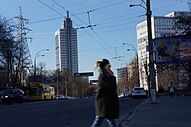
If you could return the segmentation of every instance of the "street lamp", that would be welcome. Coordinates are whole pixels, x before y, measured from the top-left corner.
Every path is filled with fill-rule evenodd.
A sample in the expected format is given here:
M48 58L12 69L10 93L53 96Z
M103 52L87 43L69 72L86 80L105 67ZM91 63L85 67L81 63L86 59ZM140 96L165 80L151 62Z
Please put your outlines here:
M141 0L141 3L139 4L130 4L129 7L139 6L145 9L146 11L147 9L147 4L146 6L147 3L143 0ZM144 5L143 6L143 4L144 4Z
M136 47L131 44L132 43L123 42L122 41L122 45L127 45L132 47L132 48L135 52L137 55L137 49L135 48ZM127 51L130 51L130 49L127 49Z
M153 52L153 47L152 36L151 21L151 17L152 13L150 7L150 0L146 0L146 3L144 0L140 0L143 2L140 4L129 5L129 7L139 6L145 9L146 11L147 20L147 24L148 40L149 56L149 80L148 84L149 88L151 85L151 90L148 92L152 92L150 93L151 95L151 101L152 103L156 103L157 102L156 97L156 83L155 74L156 76L154 68ZM142 5L144 4L145 6Z
M36 59L41 56L45 57L43 56L45 55L39 55L39 53L45 51L49 51L49 49L45 49L38 51L35 56L34 61L34 77L36 74Z
M135 46L134 46L130 43L122 42L123 45L127 45L131 47L133 47L131 48L135 51L136 55L136 59L137 61L136 60L137 66L137 72L138 74L137 79L137 83L139 84L136 84L140 86L139 79L139 65L138 61L139 62L138 58L138 54L136 49ZM130 51L132 49L127 49L127 51Z
M37 61L36 63L38 57L42 57L40 56L44 57L46 55L37 55L34 60L34 70L35 68L34 73L34 77L36 74L36 65Z

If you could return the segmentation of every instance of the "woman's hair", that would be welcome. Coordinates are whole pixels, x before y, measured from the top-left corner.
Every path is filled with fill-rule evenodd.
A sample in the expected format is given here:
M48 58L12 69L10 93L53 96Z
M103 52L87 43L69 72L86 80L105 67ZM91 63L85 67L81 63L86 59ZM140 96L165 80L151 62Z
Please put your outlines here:
M95 69L99 67L102 69L104 69L104 67L108 64L110 64L109 60L105 59L104 59L97 61L95 65Z

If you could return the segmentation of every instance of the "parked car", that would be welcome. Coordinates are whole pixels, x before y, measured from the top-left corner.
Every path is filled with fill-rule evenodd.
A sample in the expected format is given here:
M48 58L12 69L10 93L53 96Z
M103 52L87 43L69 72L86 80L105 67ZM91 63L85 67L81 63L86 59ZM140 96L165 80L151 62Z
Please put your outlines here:
M147 94L146 90L142 87L134 87L132 90L131 96L133 97L131 98L136 98L140 97L143 98L147 98Z
M131 97L132 95L132 91L130 90L128 90L124 92L124 97Z
M10 88L12 89L6 89L0 92L0 102L4 104L8 104L17 103L21 104L24 100L24 93L21 89L15 88L17 89Z
M67 99L68 98L63 95L58 95L54 98L57 100Z

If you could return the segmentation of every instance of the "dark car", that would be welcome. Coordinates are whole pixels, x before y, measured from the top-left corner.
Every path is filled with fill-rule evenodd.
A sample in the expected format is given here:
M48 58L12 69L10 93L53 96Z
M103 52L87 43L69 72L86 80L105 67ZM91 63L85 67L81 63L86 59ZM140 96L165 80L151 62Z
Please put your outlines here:
M4 104L8 104L17 103L21 104L24 100L24 94L22 90L20 89L6 89L0 92L0 102Z

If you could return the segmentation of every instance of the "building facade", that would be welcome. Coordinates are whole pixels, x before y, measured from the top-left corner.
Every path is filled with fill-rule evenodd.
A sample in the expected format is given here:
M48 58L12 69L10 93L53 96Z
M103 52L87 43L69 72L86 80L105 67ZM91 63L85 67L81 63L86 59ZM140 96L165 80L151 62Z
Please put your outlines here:
M73 27L71 18L69 17L69 13L67 10L67 16L64 20L60 29L58 29L55 33L56 52L56 69L58 69L61 71L68 72L71 74L78 73L78 55L77 38L77 30L74 28Z
M118 90L119 94L123 93L127 90L125 89L128 89L128 67L125 67L117 69L117 77L118 81L117 79L118 83Z
M117 74L118 82L120 82L124 77L127 81L128 79L128 68L126 67L121 68L117 69Z
M137 46L139 61L139 72L140 86L146 88L144 89L148 89L148 83L147 85L148 78L147 73L148 69L146 65L148 65L149 61L149 53L147 49L148 45L148 41L147 26L147 21L145 20L137 25L136 32L137 30ZM173 12L164 16L154 16L151 18L152 30L152 38L168 37L169 36L177 35L182 31L177 31L177 29L175 27L175 23L177 19L176 17L177 17L183 14L186 15L191 15L191 12ZM158 88L157 75L156 73L156 78L157 90Z

